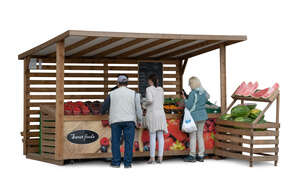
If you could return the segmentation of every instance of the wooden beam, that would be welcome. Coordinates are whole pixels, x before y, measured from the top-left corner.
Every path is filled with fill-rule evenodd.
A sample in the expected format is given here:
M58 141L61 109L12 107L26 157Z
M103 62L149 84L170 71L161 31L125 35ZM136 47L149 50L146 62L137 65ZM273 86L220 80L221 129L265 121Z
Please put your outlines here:
M98 63L96 64L109 63L115 63L117 62L121 64L123 63L126 64L137 64L140 62L162 62L165 64L175 64L178 62L180 62L180 60L176 59L169 59L171 60L166 59L162 60L154 59L145 59L141 61L142 60L131 58L124 59L112 58L91 58L87 57L81 58L77 58L71 57L73 58L67 57L65 57L65 63L79 63L84 64L82 63L91 64ZM35 58L42 59L43 61L43 63L56 63L56 58L35 57L34 57Z
M63 160L64 139L64 58L65 56L64 43L65 42L61 41L56 43L56 95L56 120L55 133L56 131L55 138L56 143L55 152L55 160Z
M164 47L153 50L154 51L147 52L141 55L138 55L137 58L145 58L161 53L165 51L170 50L175 48L189 43L194 41L196 40L181 40L181 41L168 45Z
M146 40L148 39L139 38L137 39L135 39L126 43L113 48L109 49L94 56L95 57L104 57L110 54L124 49L128 47L130 47Z
M207 45L198 50L194 51L194 52L179 56L179 58L186 59L184 58L189 58L205 53L213 50L218 49L220 48L220 44L222 44L225 42L223 41L220 41L213 43L209 45Z
M205 41L192 45L179 50L174 51L160 56L157 58L171 58L171 57L179 55L184 53L190 51L204 47L207 45L209 45L217 42L219 41L211 40L207 40L209 41Z
M109 39L105 41L92 46L76 53L71 55L70 57L79 57L91 52L98 49L106 46L118 41L122 39L123 38L113 38Z
M279 125L279 119L280 103L280 93L278 93L276 100L276 124ZM276 149L275 155L278 159L278 152L279 136L279 126L277 126L276 131L275 141L276 141L275 147ZM278 160L277 160L275 161L274 162L274 166L277 166Z
M188 61L188 59L184 59L183 62L182 67L181 71L182 69L182 74L180 75L183 75L185 71L186 66Z
M72 50L85 44L91 41L96 39L98 37L88 37L86 38L85 38L81 40L66 47L65 48L65 52ZM49 54L45 57L54 57L56 56L56 52L54 52Z
M29 71L30 73L29 66L30 58L28 57L26 57L24 61L24 98L23 100L24 104L23 115L24 113L23 119L24 123L23 124L23 141L24 139L23 146L23 154L26 155L27 155L27 145L28 137L27 137L29 121L29 109L30 111L29 104L29 94L30 96L29 88L30 86L29 81L30 83L29 76Z
M170 41L169 39L159 39L161 40L157 40L142 46L131 50L117 56L114 57L118 58L122 58L127 57L140 52L147 49L151 48L164 43Z
M227 98L226 91L226 48L224 44L221 44L220 47L220 80L221 98L221 112L225 112L227 108L227 101L226 96Z
M136 33L116 32L109 32L91 31L71 30L70 31L70 35L77 36L83 36L112 37L117 37L138 38L159 39L167 39L188 40L246 40L247 38L246 36L240 35L202 35L182 34L167 34L147 33Z
M56 43L58 41L63 40L67 37L68 37L70 32L68 31L65 32L55 37L54 38L47 41L42 44L27 51L19 55L18 54L18 59L23 59L28 56L32 55L37 52L51 45Z

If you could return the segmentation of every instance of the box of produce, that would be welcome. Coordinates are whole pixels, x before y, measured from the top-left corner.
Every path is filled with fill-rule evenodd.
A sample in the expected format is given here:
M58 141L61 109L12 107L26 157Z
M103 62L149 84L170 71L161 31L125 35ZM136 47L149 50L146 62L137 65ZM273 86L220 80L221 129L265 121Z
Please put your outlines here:
M259 116L262 111L260 109L254 108L252 107L256 107L256 104L240 104L242 105L238 105L232 108L230 114L225 114L220 117L221 120L231 121L249 123L253 123L255 119ZM265 123L264 116L262 116L262 118L256 123L260 124ZM264 129L253 129L256 130L266 130ZM251 108L253 108L253 109L249 109ZM250 108L249 107L250 105Z

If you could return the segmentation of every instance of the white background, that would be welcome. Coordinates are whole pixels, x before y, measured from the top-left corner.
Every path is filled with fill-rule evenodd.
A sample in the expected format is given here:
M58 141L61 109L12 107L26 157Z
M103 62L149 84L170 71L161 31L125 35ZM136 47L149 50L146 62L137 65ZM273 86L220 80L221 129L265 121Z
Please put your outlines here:
M1 131L0 138L1 142L0 161L1 172L0 177L0 182L49 183L57 182L70 183L103 183L107 182L136 183L215 183L292 182L299 181L298 171L299 161L299 134L300 126L298 110L299 104L299 52L300 34L299 23L300 12L297 1L286 0L282 1L272 0L257 1L253 0L245 1L224 0L220 1L174 1L153 0L149 1L87 1L33 1L29 0L23 1L0 1L1 61ZM161 165L148 165L143 162L136 162L133 168L129 170L110 168L108 162L96 161L80 163L74 165L58 166L26 159L22 154L22 146L20 133L23 125L22 114L23 87L22 62L17 60L17 55L69 29L105 31L194 34L239 34L248 36L248 41L227 47L227 88L229 96L242 81L259 81L261 88L270 86L275 82L280 83L281 97L280 161L278 166L274 167L272 162L256 163L253 168L249 168L247 162L230 159L222 160L207 160L203 163L185 163L179 159L168 160ZM204 87L210 92L213 101L219 102L219 52L215 51L191 59L186 69L185 80L185 88L188 92L187 79L193 75L200 77ZM267 114L267 119L273 120L274 105L272 111ZM228 97L228 104L232 100Z

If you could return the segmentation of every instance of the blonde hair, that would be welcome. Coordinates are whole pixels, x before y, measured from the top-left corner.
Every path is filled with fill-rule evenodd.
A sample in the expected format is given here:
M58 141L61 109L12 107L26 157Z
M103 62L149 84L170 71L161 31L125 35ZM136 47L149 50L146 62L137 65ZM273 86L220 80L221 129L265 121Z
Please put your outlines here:
M192 90L198 88L202 88L202 86L199 78L198 78L194 76L192 76L189 80L189 86L190 86Z

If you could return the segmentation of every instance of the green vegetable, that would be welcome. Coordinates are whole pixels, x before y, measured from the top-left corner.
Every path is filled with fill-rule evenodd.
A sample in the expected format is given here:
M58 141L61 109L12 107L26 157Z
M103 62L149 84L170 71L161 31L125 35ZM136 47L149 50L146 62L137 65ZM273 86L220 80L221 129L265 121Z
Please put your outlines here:
M240 105L233 107L231 110L231 116L234 117L247 117L249 115L250 111L250 110L247 106L241 105Z
M234 121L241 122L245 122L249 123L253 122L253 119L246 117L238 117L234 119Z
M220 119L225 120L232 120L233 118L232 119L231 114L225 114L221 116Z

